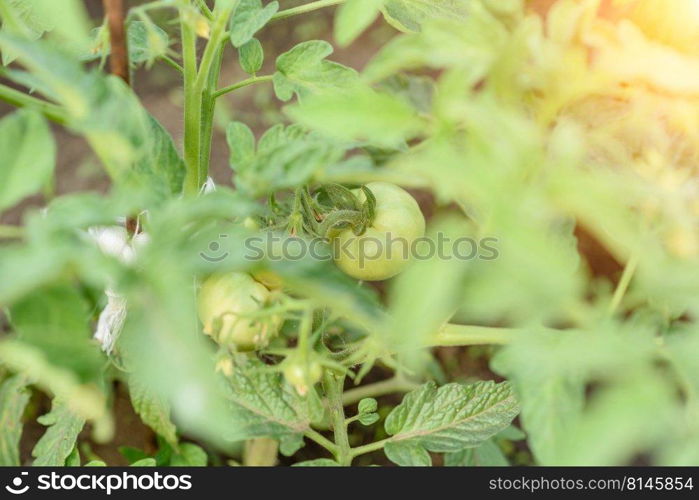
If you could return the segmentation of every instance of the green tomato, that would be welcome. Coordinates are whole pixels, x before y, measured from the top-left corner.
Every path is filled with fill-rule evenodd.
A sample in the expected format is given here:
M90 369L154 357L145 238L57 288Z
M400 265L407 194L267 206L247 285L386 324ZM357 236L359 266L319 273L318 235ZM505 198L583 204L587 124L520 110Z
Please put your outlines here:
M350 228L341 232L333 239L335 264L348 275L357 279L368 281L379 281L388 279L402 272L410 262L411 249L414 241L424 236L425 230L425 219L416 201L408 192L393 184L382 182L374 182L366 185L376 198L375 217L373 222L361 236L356 236ZM353 192L362 203L366 199L364 193L360 188Z
M199 317L204 326L203 331L221 345L233 345L241 352L265 347L273 337L277 335L281 325L281 318L275 315L263 317L250 317L250 315L259 312L270 300L271 292L248 274L235 272L211 276L202 285L199 292L198 305Z
M311 388L321 379L323 371L321 364L316 361L312 361L308 363L304 363L292 357L287 359L283 364L283 368L282 372L286 380L297 392L301 396L306 396Z

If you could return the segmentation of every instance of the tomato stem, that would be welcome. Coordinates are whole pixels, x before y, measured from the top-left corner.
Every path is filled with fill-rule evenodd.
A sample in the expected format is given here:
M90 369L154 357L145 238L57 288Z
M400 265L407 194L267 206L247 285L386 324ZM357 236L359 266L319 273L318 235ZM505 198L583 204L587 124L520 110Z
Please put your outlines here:
M345 422L345 416L342 398L342 392L344 384L344 375L339 377L328 371L324 373L324 387L328 401L328 408L332 417L336 448L335 453L335 457L338 463L343 466L350 466L352 458L347 429Z
M501 345L510 343L515 337L519 330L515 329L452 324L450 323L445 325L427 341L427 346L460 346L483 345L494 344Z
M638 253L634 253L629 259L623 271L622 275L614 293L608 309L608 316L612 317L620 305L634 275L639 262Z
M352 458L365 454L380 450L391 440L391 438L387 438L382 440L367 444L367 445L360 446L352 449L350 454Z
M334 455L336 455L338 447L331 441L318 432L312 429L307 430L303 435L308 438L315 442L330 452Z
M4 101L17 107L31 109L35 110L43 115L50 120L60 124L66 124L68 120L66 111L61 107L57 105L28 95L20 91L0 83L0 100Z
M308 13L319 9L344 3L345 0L319 0L277 12L272 18L272 20L282 20L297 15Z
M258 83L267 82L272 81L274 75L266 75L262 76L257 76L248 78L237 83L220 89L213 93L213 98L215 99L229 93L242 88Z

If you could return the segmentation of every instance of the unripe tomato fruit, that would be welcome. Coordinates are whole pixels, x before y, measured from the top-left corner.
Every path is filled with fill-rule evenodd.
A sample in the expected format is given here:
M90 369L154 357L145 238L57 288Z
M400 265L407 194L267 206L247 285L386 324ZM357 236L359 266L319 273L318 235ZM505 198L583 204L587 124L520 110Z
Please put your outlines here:
M406 268L410 261L411 248L414 241L424 236L425 230L425 219L416 201L408 192L393 184L382 182L374 182L366 185L376 198L375 217L372 223L361 236L356 236L350 228L339 233L334 239L334 259L338 267L351 277L367 281L379 281L388 279L398 274ZM366 200L365 195L361 188L353 191L362 203Z
M286 380L297 392L301 396L305 396L314 385L321 380L323 371L322 367L316 360L306 364L297 361L293 358L284 362L284 364L282 372Z
M273 337L277 335L281 325L281 319L278 315L261 318L251 318L244 315L259 311L269 302L271 292L248 274L236 272L215 275L207 279L200 288L198 302L199 317L204 326L204 332L221 345L234 345L241 352L265 347Z

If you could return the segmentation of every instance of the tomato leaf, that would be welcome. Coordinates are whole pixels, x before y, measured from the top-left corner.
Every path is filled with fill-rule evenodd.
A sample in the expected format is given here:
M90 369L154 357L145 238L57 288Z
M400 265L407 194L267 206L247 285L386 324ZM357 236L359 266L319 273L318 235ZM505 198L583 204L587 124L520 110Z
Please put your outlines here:
M292 435L301 435L310 428L311 422L316 422L322 417L323 411L322 404L316 392L312 391L303 399L291 386L284 381L282 374L265 371L263 363L250 361L241 366L237 365L231 380L231 389L229 395L234 414L233 422L229 426L230 431L224 438L233 441L238 441L254 437L267 437L282 438Z
M36 457L33 466L63 466L73 450L78 436L86 421L71 411L64 402L54 399L51 411L39 418L39 423L49 427L37 443L32 451L32 456Z
M453 383L437 388L436 383L430 382L406 395L401 403L388 416L384 424L386 431L391 437L385 449L389 459L397 461L401 465L412 464L429 465L427 461L427 451L440 452L450 452L480 446L483 442L508 426L518 413L519 407L509 383L504 382L499 384L489 381L465 385Z
M274 87L277 97L284 101L290 100L295 94L300 98L313 93L318 93L338 88L347 89L357 84L358 78L356 71L341 64L325 60L333 52L333 48L328 42L316 40L299 43L289 51L279 56L276 61L276 71L273 78Z
M239 53L239 61L242 68L248 74L253 75L257 73L262 67L264 60L264 50L259 40L255 38L252 38L238 49Z
M230 35L231 43L237 48L239 48L247 43L252 39L256 32L265 26L279 9L279 4L276 0L263 7L261 0L240 0L231 19L230 26Z
M155 394L134 379L129 385L129 390L131 402L134 409L141 418L144 423L166 440L169 445L176 449L178 448L178 442L175 425L172 422L170 416L170 408L167 402L161 397Z
M336 13L334 29L335 38L340 46L346 46L352 43L365 29L369 27L378 16L384 0L349 0L340 5Z
M9 208L24 198L35 193L50 182L53 176L55 163L56 147L52 134L45 119L37 113L30 111L18 111L0 120L0 156L3 160L3 164L0 170L0 212L4 209Z
M447 19L464 19L468 12L468 3L474 3L467 0L385 0L381 9L388 23L400 31L411 32L417 32L421 31L422 26L427 20L440 18Z
M30 392L27 386L27 378L21 375L16 375L3 381L0 387L0 466L20 466L19 443L22 433L23 423L22 418L30 396Z

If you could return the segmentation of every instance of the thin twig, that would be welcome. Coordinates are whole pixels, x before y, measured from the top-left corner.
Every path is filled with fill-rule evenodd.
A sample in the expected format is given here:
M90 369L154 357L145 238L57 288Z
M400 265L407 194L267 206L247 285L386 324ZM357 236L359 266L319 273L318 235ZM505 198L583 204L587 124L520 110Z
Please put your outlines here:
M110 57L110 65L111 73L119 77L128 84L130 84L130 76L128 52L127 39L125 23L125 13L123 0L103 0L104 9L107 19L110 37L111 52Z

